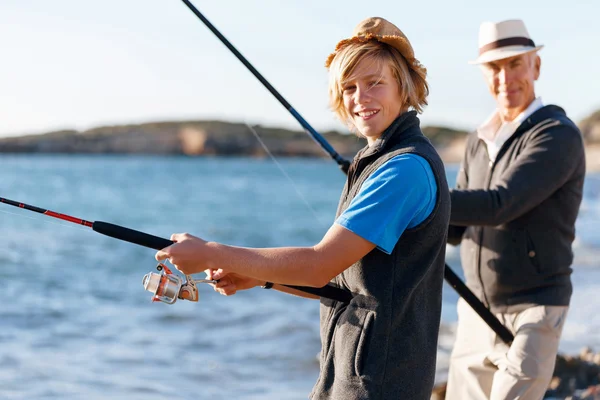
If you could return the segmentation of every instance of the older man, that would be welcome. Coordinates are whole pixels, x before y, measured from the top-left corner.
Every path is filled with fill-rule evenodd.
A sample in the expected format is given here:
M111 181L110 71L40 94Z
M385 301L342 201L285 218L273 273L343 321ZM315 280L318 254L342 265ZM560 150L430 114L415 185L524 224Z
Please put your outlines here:
M461 258L468 286L516 336L511 345L503 343L491 329L461 300L458 305L458 325L456 342L451 358L447 394L448 400L508 399L537 400L543 397L553 372L560 336L565 320L572 291L570 278L573 256L571 247L575 234L575 223L581 201L585 170L584 151L581 133L562 108L555 105L544 105L541 98L535 96L534 83L540 75L541 60L538 53L542 46L535 46L522 20L510 20L497 23L486 22L481 25L479 37L479 57L472 63L480 65L497 109L468 139L465 155L457 180L457 188L451 191L451 212L449 240L452 244L461 243Z

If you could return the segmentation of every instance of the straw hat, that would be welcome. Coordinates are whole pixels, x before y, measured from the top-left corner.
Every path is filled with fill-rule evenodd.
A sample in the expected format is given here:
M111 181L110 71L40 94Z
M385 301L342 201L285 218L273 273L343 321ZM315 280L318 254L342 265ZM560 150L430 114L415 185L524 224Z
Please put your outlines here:
M479 34L479 57L473 61L469 61L470 64L480 64L511 57L540 50L544 45L536 46L534 42L530 37L523 21L516 19L514 20L508 20L497 23L489 22L483 22L480 27Z
M362 43L374 39L380 42L385 43L398 50L405 59L410 67L420 73L425 74L426 70L414 56L414 51L408 39L398 27L383 18L377 17L370 17L359 23L352 32L352 36L337 43L335 51L328 56L325 65L328 69L337 53L346 46L352 43Z

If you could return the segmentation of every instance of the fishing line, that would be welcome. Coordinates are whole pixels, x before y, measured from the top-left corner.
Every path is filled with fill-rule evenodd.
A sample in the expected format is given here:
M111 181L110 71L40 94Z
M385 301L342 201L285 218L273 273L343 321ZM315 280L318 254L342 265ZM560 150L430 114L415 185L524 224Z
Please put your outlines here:
M204 24L246 67L280 103L299 123L313 140L337 163L341 170L346 174L351 163L335 151L335 149L294 109L291 105L263 76L229 41L193 4L188 0L181 0L199 20L200 19Z
M238 59L271 93L288 111L300 124L315 142L319 144L323 150L327 152L333 160L337 162L343 172L347 175L350 163L339 154L335 150L324 137L317 132L258 71L189 0L181 0L190 10ZM478 298L473 293L450 267L446 262L444 270L444 279L473 309L504 342L508 344L512 343L514 336Z
M270 151L264 142L260 137L254 128L245 122L246 125L250 130L258 141L262 147L279 169L281 172L288 180L298 195L307 207L311 212L319 224L320 224L324 227L328 226L321 220L317 214L316 210L312 207L305 197L299 189L289 174L285 171L283 167L275 157Z

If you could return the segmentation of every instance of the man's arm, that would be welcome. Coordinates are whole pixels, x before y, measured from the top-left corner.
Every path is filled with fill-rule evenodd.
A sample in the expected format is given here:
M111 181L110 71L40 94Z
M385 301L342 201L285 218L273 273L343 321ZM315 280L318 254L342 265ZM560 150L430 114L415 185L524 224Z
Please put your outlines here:
M240 291L251 289L258 286L265 286L268 282L237 274L230 273L218 280L218 282L212 285L215 291L227 296L233 295ZM315 295L279 284L272 284L272 289L282 292L302 297L314 299L319 299L319 296ZM204 272L207 274L207 279L212 279L218 270L211 270L209 269Z
M374 244L341 226L335 223L318 244L311 247L249 248L230 246L214 242L208 242L189 234L173 234L170 239L177 242L157 252L155 258L160 261L168 258L175 267L186 276L208 270L215 270L211 278L219 280L229 273L240 275L261 282L267 281L289 285L323 287L334 277L375 248Z
M584 156L584 151L581 135L571 127L564 125L559 125L547 129L533 136L525 149L504 173L498 183L493 187L487 190L451 190L451 224L460 226L479 225L496 226L513 220L537 206L568 181Z
M379 168L362 184L359 194L353 198L350 205L336 221L317 245L310 247L254 248L237 247L206 241L188 234L175 234L170 237L176 243L157 252L155 256L157 260L168 258L177 269L187 275L207 270L214 270L213 279L221 279L231 274L248 278L243 282L238 279L241 287L252 287L267 281L286 285L322 287L333 278L377 247L390 254L406 227L419 223L427 217L435 205L437 188L434 175L428 163L420 157L408 154L395 157Z
M262 280L293 285L319 287L325 286L332 279L374 249L375 245L341 226L334 223L319 244L312 247L254 249L235 247L214 243L208 244L211 249L209 259L226 270Z

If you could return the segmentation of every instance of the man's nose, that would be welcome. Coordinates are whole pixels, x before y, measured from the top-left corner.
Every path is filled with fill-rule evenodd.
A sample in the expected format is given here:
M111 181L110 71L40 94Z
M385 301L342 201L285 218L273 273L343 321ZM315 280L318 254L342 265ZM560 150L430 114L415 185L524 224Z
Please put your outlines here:
M507 68L501 68L498 74L499 83L503 85L505 85L508 83L509 83L510 76L509 72Z
M369 100L368 88L365 86L357 86L355 93L354 99L355 103L360 104L368 102Z

